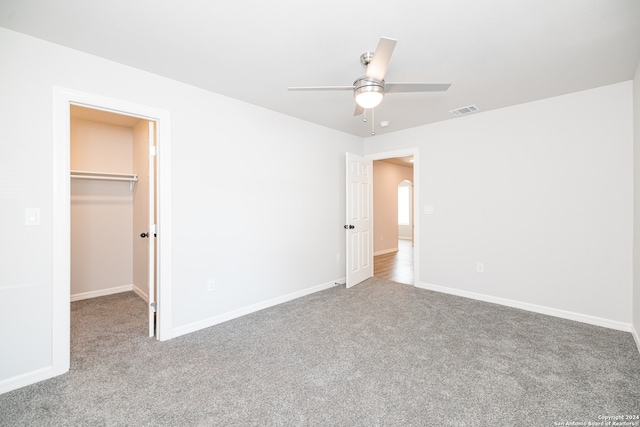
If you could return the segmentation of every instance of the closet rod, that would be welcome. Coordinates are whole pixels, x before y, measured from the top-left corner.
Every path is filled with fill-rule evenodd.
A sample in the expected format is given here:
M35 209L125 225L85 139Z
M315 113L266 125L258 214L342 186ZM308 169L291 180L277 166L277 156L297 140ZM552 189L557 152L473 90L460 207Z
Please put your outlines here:
M138 181L137 174L123 174L119 173L97 172L87 171L71 170L70 178L81 179L103 180L116 181L126 181L130 182L130 189L133 190L133 184Z
M137 181L137 174L129 174L115 173L101 172L85 171L75 170L71 170L70 173L72 178L87 179L105 179L118 180L133 181Z
M115 177L101 176L97 176L77 175L74 174L70 175L71 178L82 179L107 180L118 181L138 181L137 177Z

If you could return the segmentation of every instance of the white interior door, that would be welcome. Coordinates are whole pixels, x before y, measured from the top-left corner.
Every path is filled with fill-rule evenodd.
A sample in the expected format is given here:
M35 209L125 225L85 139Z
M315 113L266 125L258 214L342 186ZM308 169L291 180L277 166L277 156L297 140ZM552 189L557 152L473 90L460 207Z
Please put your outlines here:
M155 158L154 154L155 146L155 121L140 120L134 127L134 144L133 157L134 171L139 176L136 185L133 209L134 244L133 249L133 280L136 292L148 301L148 326L149 336L155 336L156 287L155 252L155 201Z
M148 128L148 188L148 294L149 338L155 335L155 315L157 307L155 283L155 253L157 229L155 218L155 161L156 157L155 132L155 121L148 121Z
M373 275L373 250L372 229L373 225L372 212L372 161L351 153L346 153L346 222L345 226L347 234L346 243L346 288L352 287Z

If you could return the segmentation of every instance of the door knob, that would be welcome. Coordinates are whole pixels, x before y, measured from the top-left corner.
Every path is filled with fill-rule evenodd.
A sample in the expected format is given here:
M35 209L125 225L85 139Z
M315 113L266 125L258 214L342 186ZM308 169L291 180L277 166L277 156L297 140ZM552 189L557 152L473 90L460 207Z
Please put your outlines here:
M148 233L144 232L146 233L141 233L140 236L142 238L147 238L149 237L149 233Z
M356 227L353 225L349 225L349 229L353 229Z

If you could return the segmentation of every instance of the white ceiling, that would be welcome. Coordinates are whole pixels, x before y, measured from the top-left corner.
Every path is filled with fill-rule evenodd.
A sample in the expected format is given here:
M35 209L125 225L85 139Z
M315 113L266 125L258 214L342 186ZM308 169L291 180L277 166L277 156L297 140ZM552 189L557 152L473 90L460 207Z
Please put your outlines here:
M385 79L391 82L450 82L453 86L445 93L388 94L375 112L375 121L389 120L389 127L375 129L380 134L452 118L449 110L473 104L485 111L632 79L640 58L640 0L328 0L320 1L292 0L191 0L187 1L153 0L0 0L0 26L187 83L295 117L366 138L372 127L353 116L354 102L350 92L288 92L287 86L349 85L365 72L358 59L361 53L374 50L381 35L399 40Z

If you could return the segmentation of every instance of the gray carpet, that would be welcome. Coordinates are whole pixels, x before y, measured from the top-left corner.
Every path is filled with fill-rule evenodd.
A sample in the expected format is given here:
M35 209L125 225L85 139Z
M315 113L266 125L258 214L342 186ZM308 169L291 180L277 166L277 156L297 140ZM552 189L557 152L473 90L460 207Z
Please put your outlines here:
M131 292L72 303L72 368L68 374L0 395L0 425L5 426L347 426L545 426L603 421L598 417L640 414L640 356L631 334L414 288L374 277L350 290L336 287L163 343L145 337L145 303Z

